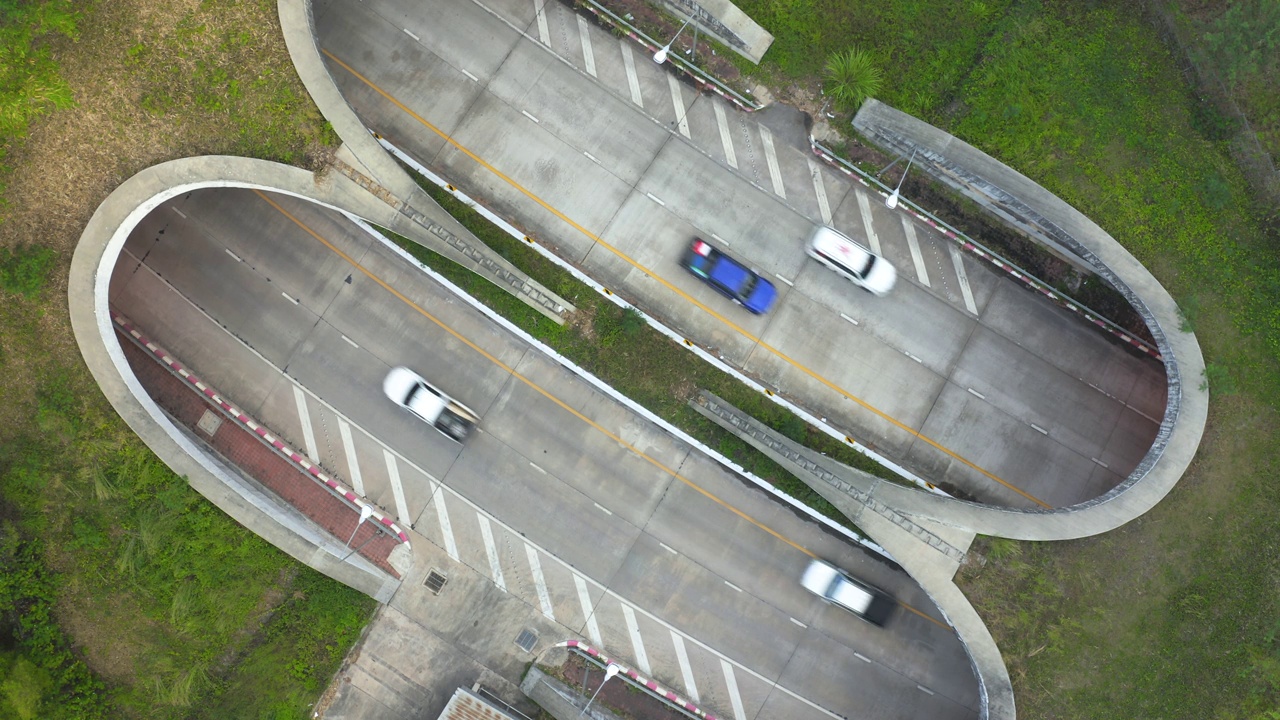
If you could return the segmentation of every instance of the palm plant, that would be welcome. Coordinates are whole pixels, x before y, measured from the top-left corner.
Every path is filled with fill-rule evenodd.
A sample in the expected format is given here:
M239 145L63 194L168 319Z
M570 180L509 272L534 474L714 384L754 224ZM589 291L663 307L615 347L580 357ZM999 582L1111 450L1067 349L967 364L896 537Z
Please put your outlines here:
M856 110L866 98L873 96L879 90L882 80L882 75L871 53L865 50L854 48L850 48L844 51L835 53L828 59L824 74L826 92L840 109L848 111Z

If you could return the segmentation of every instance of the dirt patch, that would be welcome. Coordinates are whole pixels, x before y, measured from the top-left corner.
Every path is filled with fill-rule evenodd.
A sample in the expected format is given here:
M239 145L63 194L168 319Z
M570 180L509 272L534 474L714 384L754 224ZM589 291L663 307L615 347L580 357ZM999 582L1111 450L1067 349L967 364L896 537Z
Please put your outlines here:
M557 668L544 668L545 672L581 692L583 697L589 698L596 695L592 705L607 709L623 720L688 720L689 716L673 707L649 691L641 688L620 677L600 685L605 677L604 668L576 653L570 653L566 662Z
M597 339L595 328L595 322L598 308L593 304L584 304L565 316L565 326L575 332L587 341L594 343Z
M78 582L73 581L62 592L56 608L58 624L73 640L73 645L93 672L109 682L132 686L144 678L137 677L138 659L154 651L147 639L164 633L162 627L138 613L136 599L126 593L115 593L105 597L88 595L79 591Z

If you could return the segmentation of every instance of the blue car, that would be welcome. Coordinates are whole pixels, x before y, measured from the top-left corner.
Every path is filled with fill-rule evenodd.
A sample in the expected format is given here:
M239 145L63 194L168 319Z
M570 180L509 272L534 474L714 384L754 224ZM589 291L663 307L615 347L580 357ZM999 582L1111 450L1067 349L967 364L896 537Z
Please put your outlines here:
M723 295L742 305L749 311L756 314L764 314L770 309L777 296L777 291L772 283L758 274L699 238L695 238L685 255L683 263L685 268Z

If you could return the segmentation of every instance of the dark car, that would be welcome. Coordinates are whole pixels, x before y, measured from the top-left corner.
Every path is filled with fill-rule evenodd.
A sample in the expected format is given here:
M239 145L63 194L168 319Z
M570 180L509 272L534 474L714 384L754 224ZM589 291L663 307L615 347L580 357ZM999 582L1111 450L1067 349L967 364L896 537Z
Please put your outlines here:
M777 296L777 291L773 284L754 271L699 238L695 238L685 255L683 263L686 269L703 280L718 292L739 303L752 313L763 314L769 310Z

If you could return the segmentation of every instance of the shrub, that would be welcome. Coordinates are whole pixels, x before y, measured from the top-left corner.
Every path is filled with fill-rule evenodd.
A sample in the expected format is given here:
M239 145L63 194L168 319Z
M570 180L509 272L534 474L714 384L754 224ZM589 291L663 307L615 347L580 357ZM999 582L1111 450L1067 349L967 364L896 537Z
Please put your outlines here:
M825 89L827 93L841 109L848 111L856 110L865 100L878 92L881 86L882 74L870 52L853 47L833 55L828 59L824 74L826 82Z
M28 299L34 298L44 286L57 255L51 248L27 245L19 247L15 250L0 247L0 287L6 292L23 296Z

